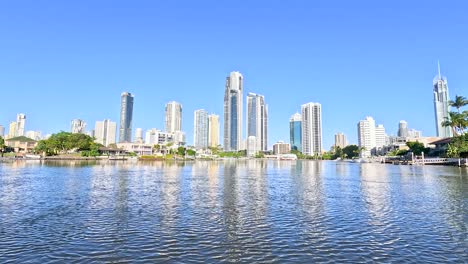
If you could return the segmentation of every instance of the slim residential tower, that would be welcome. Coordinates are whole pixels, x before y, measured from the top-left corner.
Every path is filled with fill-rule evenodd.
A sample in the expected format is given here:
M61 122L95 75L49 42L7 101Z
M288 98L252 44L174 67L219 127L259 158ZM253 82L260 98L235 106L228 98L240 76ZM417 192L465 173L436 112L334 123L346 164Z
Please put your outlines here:
M17 114L17 119L16 136L24 136L25 134L25 122L26 118L25 114L19 113L21 114Z
M224 104L224 151L237 151L241 149L242 135L242 112L243 77L239 72L231 72L229 76L226 79L225 89Z
M357 125L358 133L358 141L359 147L363 147L363 152L362 150L361 155L364 157L369 157L371 156L371 152L376 146L376 133L375 120L371 117L367 116L365 120L360 120Z
M206 149L208 146L208 113L203 109L199 109L194 112L194 147L198 149Z
M268 146L267 147L267 142L268 108L265 102L264 96L252 93L249 93L247 97L247 137L255 136L256 142L256 151L266 151Z
M322 151L322 126L321 103L308 103L301 106L302 113L302 151L305 155L309 155L311 156L316 154L320 155Z
M120 118L119 141L121 143L128 142L132 142L132 126L133 108L134 98L132 94L127 92L125 92L121 94L121 105Z
M166 132L171 132L171 133L182 130L182 106L179 102L172 101L166 104L165 113L165 124Z
M214 114L212 114L208 116L208 143L209 147L218 147L219 143L219 116Z

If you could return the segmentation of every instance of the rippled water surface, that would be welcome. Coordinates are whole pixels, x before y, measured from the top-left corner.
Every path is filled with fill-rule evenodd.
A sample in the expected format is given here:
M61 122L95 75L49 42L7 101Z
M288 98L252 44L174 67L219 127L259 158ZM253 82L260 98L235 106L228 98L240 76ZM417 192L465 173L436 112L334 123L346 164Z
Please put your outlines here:
M307 161L202 161L182 163L156 162L152 163L108 162L100 163L58 162L52 163L30 162L0 163L0 262L68 263L79 262L198 262L202 263L231 262L303 262L447 262L458 263L468 261L468 169L454 167L406 166Z

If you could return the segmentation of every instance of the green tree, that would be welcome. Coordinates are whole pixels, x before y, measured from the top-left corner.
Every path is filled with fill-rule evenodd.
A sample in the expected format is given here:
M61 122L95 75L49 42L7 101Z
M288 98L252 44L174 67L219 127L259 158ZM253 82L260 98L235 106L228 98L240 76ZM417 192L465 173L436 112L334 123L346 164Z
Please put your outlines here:
M455 158L460 156L461 153L468 153L468 133L465 133L465 134L455 137L452 138L452 141L448 146L446 154L447 157Z
M94 151L93 154L96 154L97 149L102 145L94 143L94 139L88 135L80 134L74 134L67 132L62 132L55 134L51 135L47 140L43 140L39 141L35 149L35 153L44 153L47 155L55 155L60 153L64 153L70 150L85 151ZM86 153L87 155L90 153Z
M442 122L442 126L449 127L451 127L453 132L454 136L457 136L463 134L468 126L468 111L464 111L463 113L453 112L449 112L449 118L446 118L446 120Z
M154 150L158 153L159 153L161 149L161 145L159 144L155 144L153 147Z
M406 144L409 148L411 152L412 152L416 155L421 155L423 153L427 153L428 151L429 150L425 148L423 143L417 142L407 142Z
M1 157L3 157L5 149L5 142L3 138L3 137L0 136L0 149Z
M349 159L352 159L359 156L360 151L362 151L362 148L360 148L356 145L348 145L342 149L342 151L345 157Z
M451 127L453 132L454 136L458 136L466 133L466 129L468 128L468 111L461 112L461 109L467 105L468 105L468 100L463 96L456 95L454 101L450 100L449 103L450 106L457 109L456 113L455 111L449 112L449 117L442 122L442 126Z
M181 146L177 148L177 154L180 156L184 156L185 154L185 149L186 151L185 147Z
M265 156L263 152L257 152L257 155L256 153L255 158L264 158Z
M191 156L195 156L196 155L196 151L192 149L187 149L187 155Z
M450 106L456 108L458 113L461 113L460 110L463 107L467 105L468 105L468 100L463 96L456 95L455 98L455 100L450 100L449 103Z

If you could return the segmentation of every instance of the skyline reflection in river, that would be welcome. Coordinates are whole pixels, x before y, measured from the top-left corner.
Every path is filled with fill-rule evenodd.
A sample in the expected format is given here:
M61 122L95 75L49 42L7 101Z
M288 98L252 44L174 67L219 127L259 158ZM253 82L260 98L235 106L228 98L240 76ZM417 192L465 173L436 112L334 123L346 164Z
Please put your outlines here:
M79 262L128 262L136 260L147 262L287 262L342 261L410 262L417 258L420 262L461 262L466 261L468 176L467 168L423 166L402 166L320 161L227 160L223 161L157 162L34 162L23 161L0 164L0 262L52 262L56 261Z

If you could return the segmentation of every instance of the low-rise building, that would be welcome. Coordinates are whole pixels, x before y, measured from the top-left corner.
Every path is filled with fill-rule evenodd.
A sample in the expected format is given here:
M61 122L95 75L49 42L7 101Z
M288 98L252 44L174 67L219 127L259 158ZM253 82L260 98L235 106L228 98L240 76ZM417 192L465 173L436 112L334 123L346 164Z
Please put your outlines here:
M273 145L273 154L277 155L282 154L286 154L290 153L291 149L291 145L288 143L283 142L285 141L279 141Z
M118 148L123 150L127 152L133 152L140 156L143 155L152 155L153 151L152 145L151 144L135 143L118 143L117 146Z
M11 148L13 148L16 153L31 153L37 145L37 141L34 140L30 138L23 136L18 136L20 137L16 137L10 138L5 140L5 145Z

